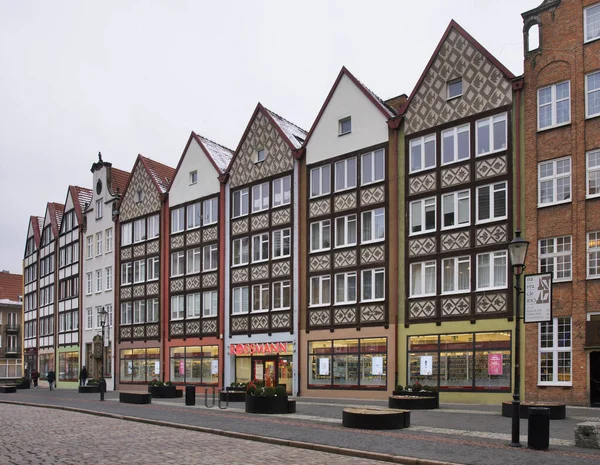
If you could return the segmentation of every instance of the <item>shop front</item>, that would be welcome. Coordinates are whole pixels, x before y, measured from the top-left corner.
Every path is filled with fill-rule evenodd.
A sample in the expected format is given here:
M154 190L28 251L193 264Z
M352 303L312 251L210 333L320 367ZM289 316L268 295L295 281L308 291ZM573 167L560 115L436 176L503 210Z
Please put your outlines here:
M57 382L61 383L61 386L67 388L77 387L79 375L79 352L78 348L70 346L72 347L58 348L58 370L56 374Z
M218 386L220 381L219 366L219 345L204 345L202 346L177 346L169 348L169 380L174 383L179 384L194 384L204 386Z
M146 384L153 380L162 380L160 347L144 347L143 348L119 349L119 381L120 385L125 386L135 384Z

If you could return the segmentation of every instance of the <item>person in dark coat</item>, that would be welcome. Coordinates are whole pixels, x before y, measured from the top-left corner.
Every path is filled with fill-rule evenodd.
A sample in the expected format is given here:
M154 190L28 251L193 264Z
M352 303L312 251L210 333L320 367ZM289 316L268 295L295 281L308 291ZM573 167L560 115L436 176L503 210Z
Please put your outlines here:
M79 378L81 387L82 386L85 386L88 377L88 373L86 368L87 367L83 366L80 372Z
M33 381L34 387L36 390L38 386L38 381L40 376L39 372L34 368L31 373L31 377Z
M53 387L54 384L56 380L55 373L53 369L50 369L47 375L47 380L49 384L50 391L52 391Z

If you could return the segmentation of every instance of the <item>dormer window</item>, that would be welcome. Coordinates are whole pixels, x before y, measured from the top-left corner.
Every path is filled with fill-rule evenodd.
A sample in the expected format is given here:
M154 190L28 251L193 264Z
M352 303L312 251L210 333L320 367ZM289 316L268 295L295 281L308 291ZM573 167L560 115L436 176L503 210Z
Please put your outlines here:
M351 117L345 117L347 118L340 119L339 122L339 135L344 135L350 133L351 133Z
M448 100L461 96L463 92L462 83L462 78L455 79L455 80L447 82L447 98Z
M196 170L189 172L189 184L192 185L197 183L198 181L198 171Z
M265 149L260 149L258 150L257 151L257 156L256 163L259 163L265 160L266 158L266 153Z

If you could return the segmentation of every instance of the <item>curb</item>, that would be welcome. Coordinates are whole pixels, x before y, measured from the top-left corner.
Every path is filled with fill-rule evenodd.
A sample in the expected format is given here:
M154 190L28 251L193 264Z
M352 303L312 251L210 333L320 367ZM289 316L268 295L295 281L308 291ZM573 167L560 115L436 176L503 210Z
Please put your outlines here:
M316 451L386 462L408 465L463 465L458 463L421 459L412 457L398 456L318 444L261 436L203 427L170 422L96 411L81 408L23 402L0 400L0 404L7 404L67 411L121 420L187 430L252 441Z

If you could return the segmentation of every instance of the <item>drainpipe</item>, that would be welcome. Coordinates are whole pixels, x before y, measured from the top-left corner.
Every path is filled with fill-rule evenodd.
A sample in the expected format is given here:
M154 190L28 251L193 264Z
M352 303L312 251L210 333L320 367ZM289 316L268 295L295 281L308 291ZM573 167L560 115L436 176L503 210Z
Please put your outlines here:
M220 184L219 203L219 255L220 259L219 272L219 325L218 323L220 344L219 349L219 372L221 376L221 383L224 390L225 388L225 340L224 336L225 332L225 286L226 258L226 244L225 240L226 220L226 211L225 207L226 197L226 186L229 175L226 173L219 176L218 179Z
M516 109L515 114L515 136L514 151L516 170L515 175L516 183L516 208L517 212L516 219L516 230L523 230L521 223L521 195L522 189L521 166L521 103L521 96L524 83L523 79L521 78L512 82L512 87L515 92L515 105Z
M160 252L161 272L159 278L159 287L161 296L159 301L160 309L159 317L163 320L159 322L162 326L162 340L160 344L162 363L161 369L163 382L165 379L165 369L167 361L166 347L168 323L167 303L169 299L168 285L169 285L168 273L169 255L169 237L168 233L169 217L168 193L164 193L160 195L161 205L161 210L160 214L163 220L161 223L162 232L160 236Z

